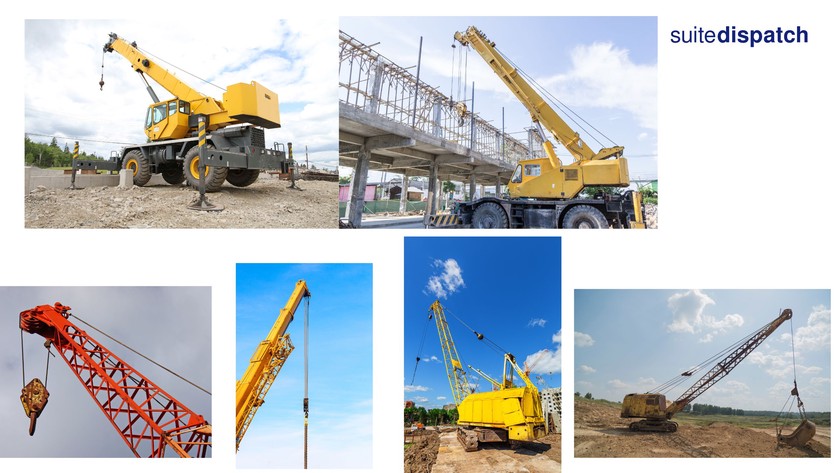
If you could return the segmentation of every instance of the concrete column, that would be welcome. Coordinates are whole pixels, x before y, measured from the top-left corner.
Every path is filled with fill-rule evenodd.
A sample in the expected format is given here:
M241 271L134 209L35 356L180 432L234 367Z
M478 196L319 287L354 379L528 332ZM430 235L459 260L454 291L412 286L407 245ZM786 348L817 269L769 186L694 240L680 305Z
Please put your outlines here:
M378 108L382 82L384 63L381 58L377 60L374 66L374 76L369 98L365 108L366 112L375 114L378 113Z
M501 176L499 175L497 175L496 183L495 188L495 192L497 197L499 197L501 194Z
M441 100L435 100L433 104L433 136L439 138L442 136L441 113Z
M404 174L402 181L402 189L400 199L399 214L405 214L406 212L409 181L407 174Z
M469 199L467 200L475 200L476 188L476 180L475 173L471 173L470 175L469 188Z
M436 204L437 180L438 165L436 164L437 157L434 157L431 162L429 178L429 188L427 194L427 204L424 218L424 222L427 226L429 224L430 216L435 214Z
M356 228L360 228L364 206L364 201L367 179L368 170L370 162L370 151L366 145L362 145L359 150L356 165L354 169L354 177L351 183L351 192L349 204L350 208L348 218L350 224Z

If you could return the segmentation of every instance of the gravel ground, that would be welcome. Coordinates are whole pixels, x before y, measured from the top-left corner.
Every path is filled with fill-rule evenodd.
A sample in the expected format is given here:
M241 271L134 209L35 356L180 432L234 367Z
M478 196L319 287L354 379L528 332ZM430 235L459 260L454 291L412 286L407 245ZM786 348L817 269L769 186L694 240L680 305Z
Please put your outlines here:
M290 182L264 174L253 184L245 188L237 188L226 183L220 192L206 194L211 204L224 206L224 210L216 212L197 211L186 208L199 196L197 192L185 186L156 185L123 189L115 187L92 187L79 190L36 188L25 199L25 228L337 228L338 185L334 182L313 180L298 180L297 184L302 190L288 189Z

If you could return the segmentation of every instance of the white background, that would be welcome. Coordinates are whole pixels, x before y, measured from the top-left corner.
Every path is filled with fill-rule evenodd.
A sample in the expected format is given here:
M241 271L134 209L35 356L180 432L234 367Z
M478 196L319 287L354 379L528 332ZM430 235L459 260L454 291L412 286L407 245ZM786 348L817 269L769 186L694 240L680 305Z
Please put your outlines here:
M211 45L224 43L224 23L274 15L281 18L320 15L331 20L340 15L653 15L659 17L659 147L660 201L658 230L637 232L523 231L525 235L562 234L564 375L563 466L565 472L607 468L634 471L676 467L688 472L751 467L776 473L806 466L810 472L837 471L837 459L573 459L572 381L573 294L575 288L835 288L838 259L834 185L839 171L834 147L838 128L837 21L824 2L804 0L783 2L714 1L694 2L593 1L573 3L550 1L506 3L438 1L341 3L311 0L307 2L206 2L185 4L94 2L29 2L6 6L2 20L3 88L2 135L7 148L0 223L2 242L0 285L184 285L213 287L213 349L214 458L202 462L166 461L154 463L159 471L234 471L233 437L235 262L372 262L374 266L374 472L397 472L402 470L401 413L403 396L401 378L385 374L400 372L402 347L402 236L430 234L426 231L252 230L27 230L23 229L23 169L21 163L23 127L23 19L28 18L142 18L191 28ZM810 43L797 45L671 45L668 32L698 26L717 28L733 25L743 28L807 28ZM84 468L105 467L147 472L148 460L0 460L4 471L57 467ZM497 255L500 278L540 277L527 272L528 262L513 255ZM152 251L160 241L169 241L182 259L176 263ZM16 330L16 314L0 314L3 330ZM84 441L68 426L67 441ZM475 235L472 231L438 232L434 234ZM0 419L21 413L0 411Z

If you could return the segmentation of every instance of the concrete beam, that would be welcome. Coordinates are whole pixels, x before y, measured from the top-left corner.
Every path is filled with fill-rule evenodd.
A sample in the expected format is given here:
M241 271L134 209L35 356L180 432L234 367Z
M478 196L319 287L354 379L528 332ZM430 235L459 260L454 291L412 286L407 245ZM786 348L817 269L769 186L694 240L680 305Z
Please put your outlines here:
M361 146L364 142L365 137L344 131L339 131L339 142L342 143L355 144L353 145Z
M416 140L414 139L392 134L387 134L385 135L379 135L367 138L366 137L364 146L369 150L398 148L416 145Z

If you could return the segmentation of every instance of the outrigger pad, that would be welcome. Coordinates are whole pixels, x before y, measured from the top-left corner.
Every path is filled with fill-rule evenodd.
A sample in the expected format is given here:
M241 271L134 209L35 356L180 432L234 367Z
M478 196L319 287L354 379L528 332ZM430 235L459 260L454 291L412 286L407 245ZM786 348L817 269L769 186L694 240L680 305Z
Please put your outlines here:
M777 434L777 441L793 447L801 447L806 445L815 435L816 431L816 427L814 423L806 419L802 421L802 422L791 434L783 435L781 433Z

